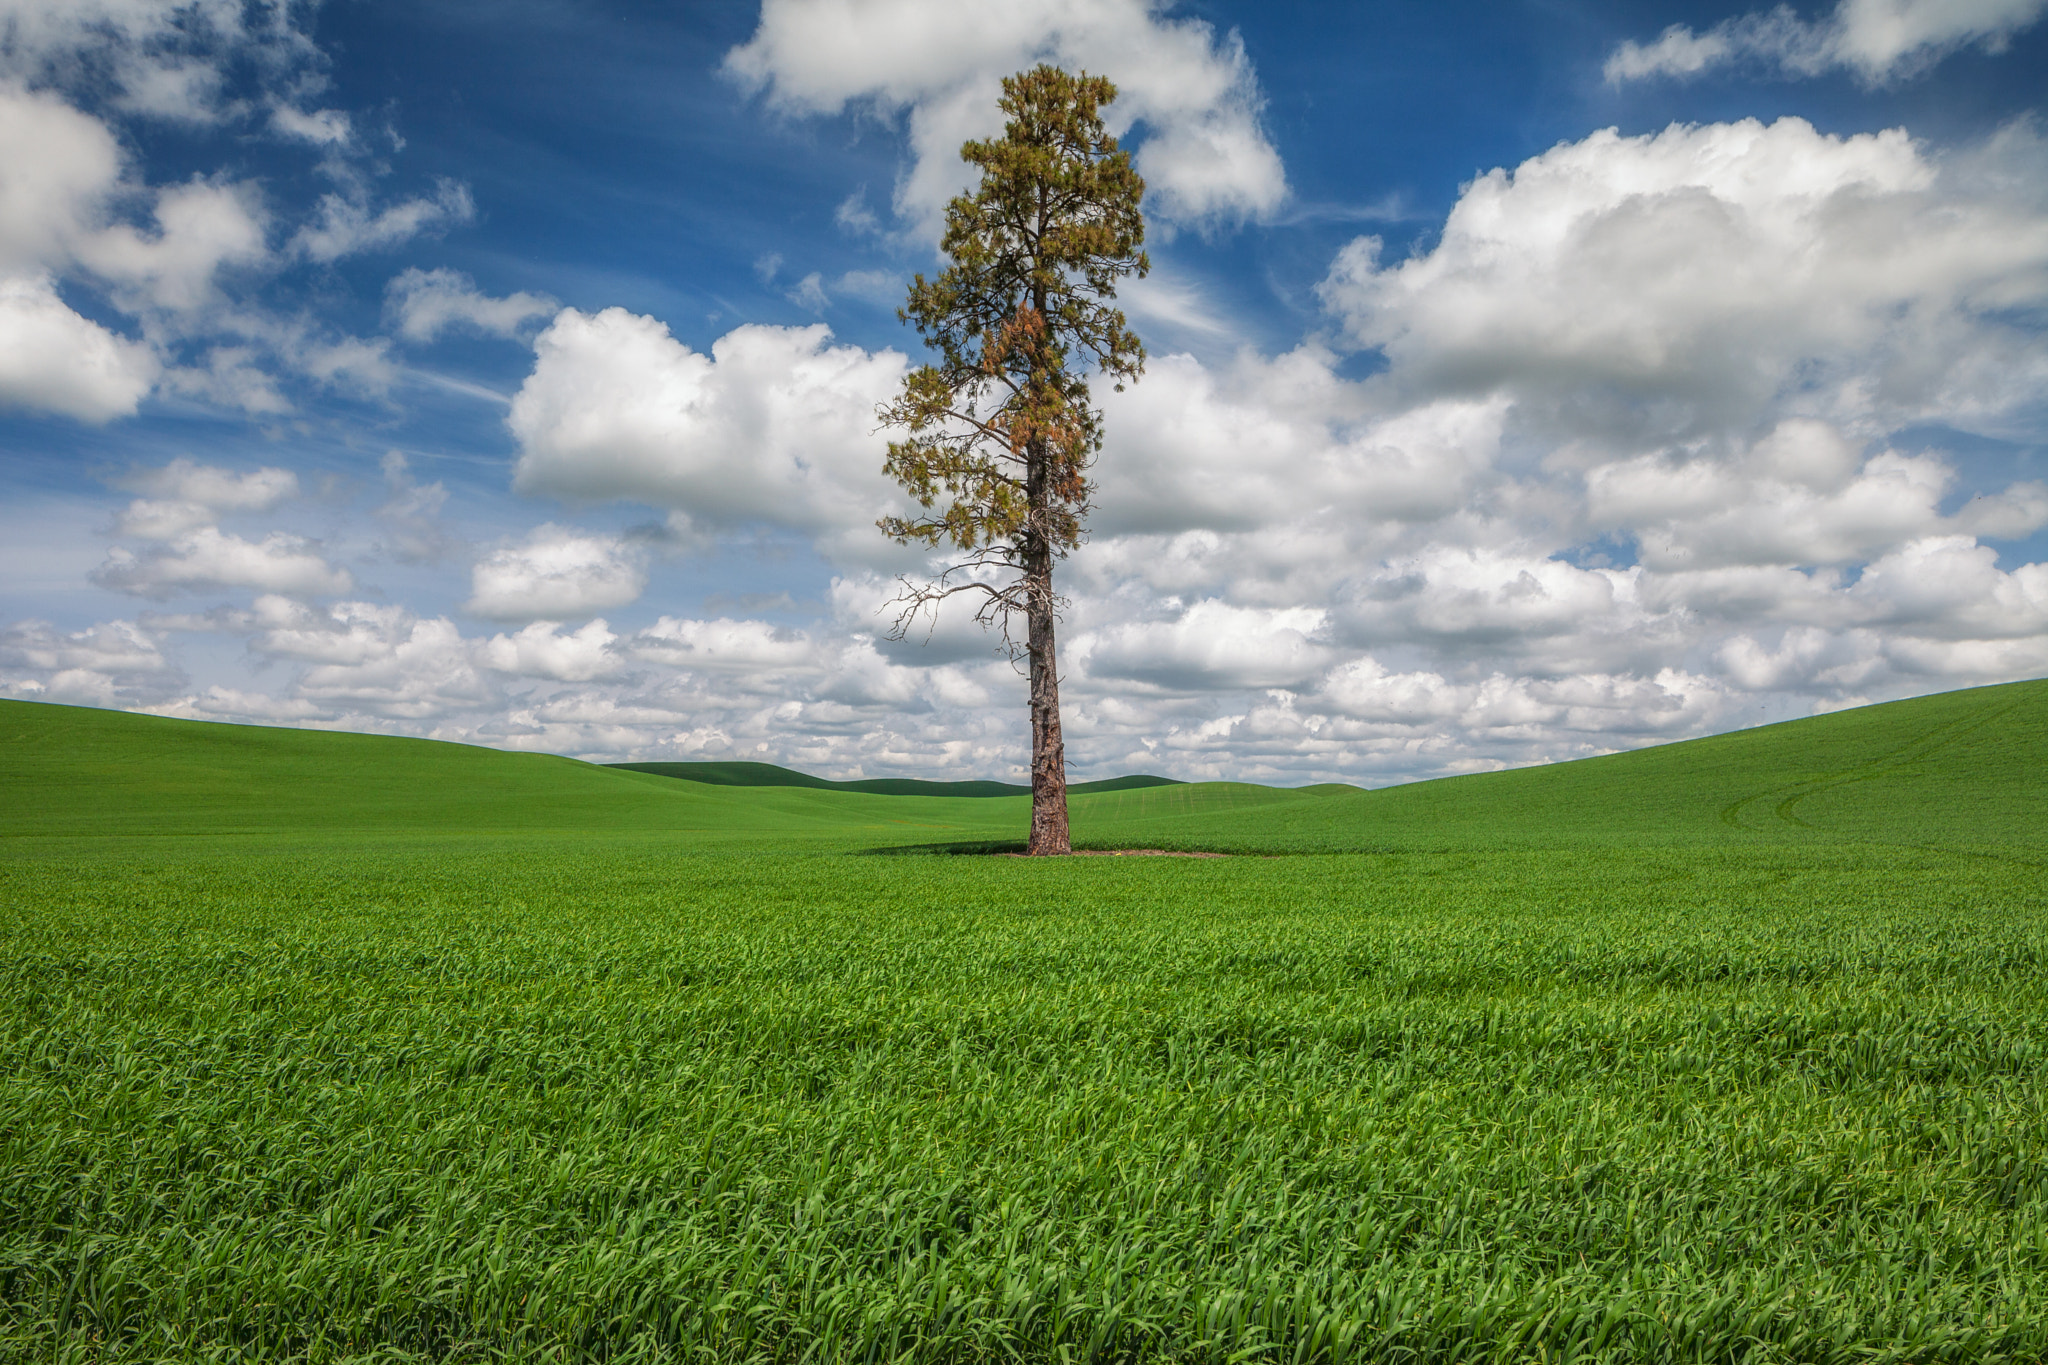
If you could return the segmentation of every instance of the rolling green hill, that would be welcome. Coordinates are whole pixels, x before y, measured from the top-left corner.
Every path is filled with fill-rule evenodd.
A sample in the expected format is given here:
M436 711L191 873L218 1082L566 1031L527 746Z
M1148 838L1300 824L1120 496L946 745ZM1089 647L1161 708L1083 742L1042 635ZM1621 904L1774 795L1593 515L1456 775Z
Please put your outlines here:
M1193 804L1177 809L1174 798L1198 803L1203 786L1100 797L1089 808L1092 818L1114 822L1121 835L1181 847L1216 838L1247 851L1435 848L1737 845L1856 842L1918 846L2048 848L2048 679L1915 698L1574 762L1446 779L1369 792L1339 790L1320 799L1264 806L1221 822Z
M1336 785L1293 789L1142 778L1076 786L1072 809L1077 842L1086 847L1149 846L1253 852L1320 852L1605 844L1633 846L1838 842L2038 847L2048 844L2048 680L1946 693L1581 761L1367 791ZM1023 795L981 795L978 784L908 784L930 794L896 795L893 782L833 783L765 765L712 765L695 779L665 773L692 765L605 765L416 739L194 722L40 703L0 702L0 807L7 835L80 836L297 832L438 834L537 831L677 834L691 847L790 839L812 847L983 845L1021 837L1028 801Z

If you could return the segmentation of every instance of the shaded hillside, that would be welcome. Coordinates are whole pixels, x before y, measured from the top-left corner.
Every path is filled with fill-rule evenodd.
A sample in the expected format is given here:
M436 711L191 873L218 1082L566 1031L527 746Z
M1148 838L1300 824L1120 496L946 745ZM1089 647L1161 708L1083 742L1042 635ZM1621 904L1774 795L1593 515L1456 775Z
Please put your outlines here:
M719 786L756 787L779 786L866 793L876 795L993 798L1030 795L1030 786L989 780L951 781L893 778L834 781L768 763L747 761L707 761L699 762L634 762L603 765L608 767ZM1132 775L1068 785L1069 794L1086 794L1182 784L1174 779L1150 775Z

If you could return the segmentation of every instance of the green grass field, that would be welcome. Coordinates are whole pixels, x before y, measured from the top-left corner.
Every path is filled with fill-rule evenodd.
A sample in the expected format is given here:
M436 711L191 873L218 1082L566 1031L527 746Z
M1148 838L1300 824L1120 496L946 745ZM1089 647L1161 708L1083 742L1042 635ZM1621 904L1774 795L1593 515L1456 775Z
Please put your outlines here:
M726 786L429 742L207 725L24 703L0 704L0 1360L497 1361L2043 1361L2048 1334L2048 682L1931 697L1592 761L1373 792L1190 784L1078 795L1076 842L1289 856L1037 860L942 855L1021 840L1024 800Z

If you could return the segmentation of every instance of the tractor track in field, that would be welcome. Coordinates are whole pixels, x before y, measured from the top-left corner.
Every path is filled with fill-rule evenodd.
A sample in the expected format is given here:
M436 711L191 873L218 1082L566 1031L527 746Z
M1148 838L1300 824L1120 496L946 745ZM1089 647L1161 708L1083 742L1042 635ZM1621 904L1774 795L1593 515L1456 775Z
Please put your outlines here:
M1773 827L1767 823L1752 823L1743 816L1750 807L1776 798L1770 810L1777 821L1807 829L1819 828L1797 814L1798 804L1809 797L1852 784L1882 779L1918 765L1965 737L2005 716L2013 708L2010 702L1933 729L1901 747L1856 766L1783 785L1771 787L1738 799L1722 808L1719 818L1731 827L1759 832Z

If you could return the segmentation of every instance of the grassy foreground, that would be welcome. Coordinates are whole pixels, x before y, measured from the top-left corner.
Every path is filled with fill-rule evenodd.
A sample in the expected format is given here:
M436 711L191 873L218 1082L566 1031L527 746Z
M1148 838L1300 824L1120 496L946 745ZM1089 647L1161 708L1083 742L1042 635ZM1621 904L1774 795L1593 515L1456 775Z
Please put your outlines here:
M2042 845L2048 685L1970 691L1574 765L1364 794L1191 785L1099 794L1075 802L1082 841L1297 851L1287 858L1021 860L861 853L1015 838L1022 803L702 785L479 750L0 704L0 1358L302 1360L2036 1361L2048 1357L2048 859Z

